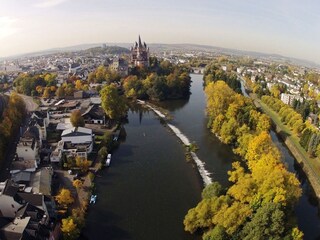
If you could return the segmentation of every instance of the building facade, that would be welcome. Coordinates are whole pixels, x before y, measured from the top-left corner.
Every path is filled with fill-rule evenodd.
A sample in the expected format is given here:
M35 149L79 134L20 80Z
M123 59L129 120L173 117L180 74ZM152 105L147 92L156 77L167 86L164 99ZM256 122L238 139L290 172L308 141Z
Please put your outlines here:
M296 95L281 93L281 101L286 104L291 105L292 105L294 100L296 100L300 102L303 102L303 98L297 95Z
M145 42L142 43L140 36L138 42L135 42L135 44L132 48L131 46L131 62L133 66L142 67L148 67L149 65L149 46L148 48Z

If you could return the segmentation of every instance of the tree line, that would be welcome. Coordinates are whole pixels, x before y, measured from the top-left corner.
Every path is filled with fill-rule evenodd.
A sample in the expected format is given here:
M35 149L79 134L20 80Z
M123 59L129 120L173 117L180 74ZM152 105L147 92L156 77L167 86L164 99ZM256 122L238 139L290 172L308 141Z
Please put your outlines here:
M187 98L190 94L191 79L189 75L189 69L185 67L174 65L168 61L160 61L156 58L150 58L150 65L148 68L144 67L136 67L131 70L129 75L123 78L119 82L115 79L107 81L107 85L100 90L100 94L102 102L102 106L110 119L119 119L126 115L127 110L126 99L139 99L159 101L170 99ZM94 72L97 80L97 75L104 71L104 67L100 67ZM101 74L101 77L107 75Z
M227 69L227 71L222 70L222 66L217 63L213 62L209 64L205 67L204 74L204 84L205 86L212 82L217 82L215 81L221 80L227 83L228 86L236 92L241 94L241 84L237 77L236 73L231 71L233 69Z
M193 233L197 231L203 233L202 238L206 240L221 239L296 239L303 239L303 234L297 227L293 213L294 207L302 193L299 182L293 173L289 172L281 160L281 154L273 142L268 132L270 127L270 120L266 115L257 111L251 100L235 92L224 81L216 81L208 84L205 90L207 98L207 112L209 119L208 126L212 132L220 136L222 141L232 145L235 151L243 160L232 163L232 170L228 172L229 180L232 184L229 188L224 189L216 182L206 187L202 193L202 199L195 208L190 209L184 219L185 230Z
M3 162L6 150L11 139L21 125L25 117L26 113L26 109L25 104L22 98L15 93L12 93L9 98L7 104L4 108L2 115L0 119L0 164Z
M186 98L190 95L190 91L191 79L189 75L189 69L185 67L181 66L174 65L168 61L164 60L160 61L155 58L150 58L150 68L137 68L137 67L132 70L130 75L123 79L122 83L125 95L128 98L133 98L148 99L152 100L161 101L167 99L171 99Z
M50 93L56 91L56 77L57 75L52 73L40 74L29 74L22 73L15 79L13 84L16 88L17 92L30 96L40 96L49 97Z
M304 121L303 116L295 111L292 107L284 103L280 100L273 97L267 96L263 96L261 99L263 103L264 103L278 114L282 122L288 126L299 138L299 142L302 147L306 150L310 157L320 157L320 131L308 121Z

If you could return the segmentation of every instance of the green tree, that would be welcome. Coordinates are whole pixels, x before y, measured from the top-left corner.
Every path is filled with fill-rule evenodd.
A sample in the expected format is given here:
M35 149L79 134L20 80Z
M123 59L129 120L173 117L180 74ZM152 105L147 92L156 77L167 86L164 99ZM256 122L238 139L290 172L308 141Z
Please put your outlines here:
M107 147L103 146L103 148L102 146L98 152L98 155L101 160L105 159L107 157L108 151Z
M75 127L84 127L85 125L84 119L81 114L80 110L75 110L71 113L70 120L71 124Z
M285 227L285 214L281 208L280 204L271 203L267 203L267 204L258 209L256 213L252 217L251 221L246 224L240 234L241 235L241 239L246 240L274 239L274 240L278 239L279 240L284 239Z
M60 99L65 97L65 91L63 87L61 86L59 87L58 87L55 93L56 96Z
M202 192L202 199L206 199L207 198L209 199L213 197L219 197L222 192L222 187L218 182L214 182L210 184L205 187Z
M107 115L110 119L119 119L125 116L127 112L127 107L124 99L123 96L120 96L117 89L115 85L108 85L110 86L106 86L100 91L102 103L102 106L105 111Z
M218 225L204 234L202 239L205 240L225 240L229 239L227 234L226 234L225 230L222 226Z

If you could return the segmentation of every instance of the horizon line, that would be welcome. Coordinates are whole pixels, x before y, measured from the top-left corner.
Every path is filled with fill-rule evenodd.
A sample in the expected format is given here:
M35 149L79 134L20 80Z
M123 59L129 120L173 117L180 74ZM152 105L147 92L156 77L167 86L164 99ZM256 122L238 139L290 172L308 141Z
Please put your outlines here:
M225 50L230 50L235 51L252 53L268 55L272 56L273 55L280 57L289 58L287 59L303 61L307 63L315 65L320 68L320 61L319 63L313 60L309 60L307 59L289 56L281 55L283 54L273 53L263 52L251 50L248 50L233 48L222 47L218 46L205 44L191 43L172 43L150 42L152 43L147 43L147 45L153 44L164 45L191 45L207 47L218 48ZM113 44L132 44L134 43L126 42L97 42L95 43L82 43L57 47L48 48L46 49L38 50L10 55L4 56L5 57L0 57L0 60L3 60L13 58L23 57L24 55L41 54L42 52L51 51L58 51L66 49L83 45L100 45L105 44L108 46L118 46L116 45L110 45ZM54 53L44 53L44 55L52 54ZM91 47L83 49L82 50L90 49L89 48ZM78 50L73 50L76 51L80 51Z

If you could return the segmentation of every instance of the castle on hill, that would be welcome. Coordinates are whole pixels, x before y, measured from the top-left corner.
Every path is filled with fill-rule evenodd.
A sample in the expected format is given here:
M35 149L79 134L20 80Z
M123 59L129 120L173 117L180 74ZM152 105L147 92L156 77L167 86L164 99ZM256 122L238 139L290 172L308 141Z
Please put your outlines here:
M140 35L139 34L139 38L138 42L135 42L135 45L130 49L131 51L131 62L133 66L144 67L148 67L149 65L149 48L145 42L142 43Z

